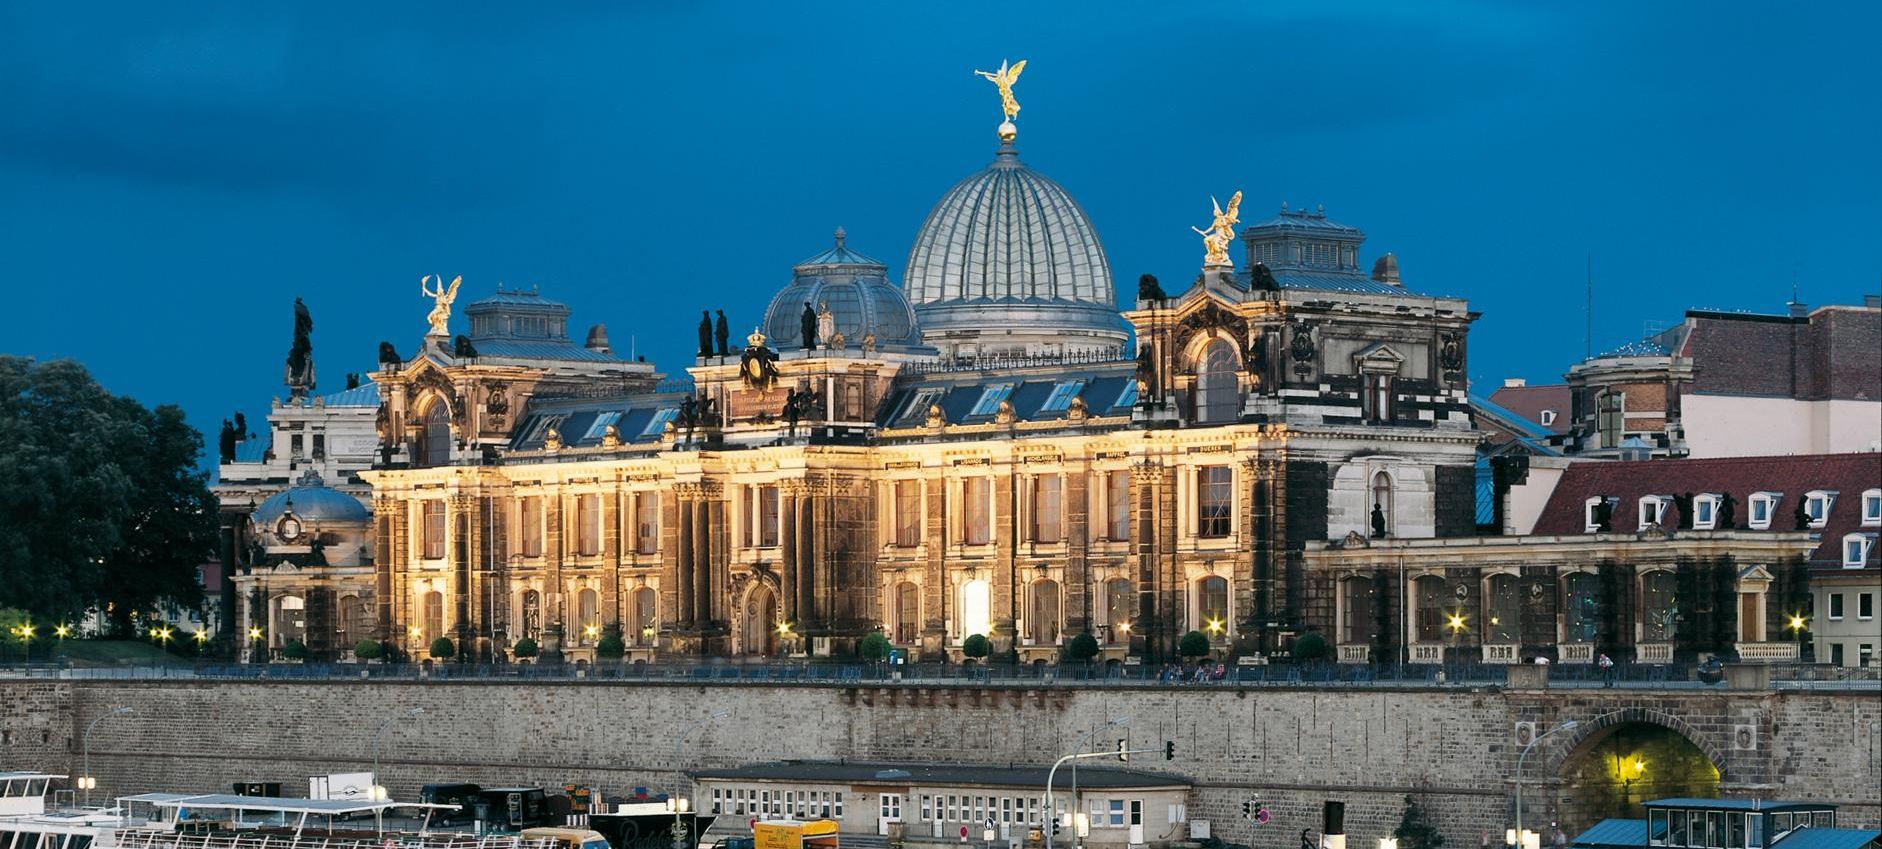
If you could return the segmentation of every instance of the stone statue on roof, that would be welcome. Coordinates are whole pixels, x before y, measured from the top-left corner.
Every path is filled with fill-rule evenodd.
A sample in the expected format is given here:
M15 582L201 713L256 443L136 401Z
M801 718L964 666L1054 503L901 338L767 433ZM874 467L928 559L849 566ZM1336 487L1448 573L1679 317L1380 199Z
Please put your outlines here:
M714 354L713 333L713 324L710 311L702 309L702 317L697 329L698 341L698 349L697 356L701 358L709 358Z
M840 347L841 343L838 337L835 318L827 303L828 302L819 303L819 309L817 313L817 337L831 347Z
M800 327L802 339L802 347L806 350L814 350L818 344L819 317L810 302L806 301L800 319Z
M718 356L725 357L730 356L728 323L722 309L715 311L716 315L714 334Z
M428 335L432 336L449 337L448 327L452 305L457 295L462 279L461 275L454 278L447 288L440 275L427 275L421 278L421 292L434 300L434 306L428 315L429 330ZM436 279L435 288L432 281Z
M315 386L315 373L312 355L311 333L313 326L310 312L300 297L294 300L294 314L293 337L285 368L285 382L289 389L289 401L295 401L304 398Z

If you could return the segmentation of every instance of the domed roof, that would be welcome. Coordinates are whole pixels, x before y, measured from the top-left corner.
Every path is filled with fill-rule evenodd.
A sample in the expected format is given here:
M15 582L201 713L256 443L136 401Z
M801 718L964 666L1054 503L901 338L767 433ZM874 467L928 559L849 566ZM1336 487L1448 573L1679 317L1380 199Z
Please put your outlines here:
M846 348L861 348L865 335L875 333L877 349L895 351L922 350L921 333L915 314L901 290L888 280L886 264L846 247L846 233L838 227L833 247L796 265L792 282L777 294L768 307L762 326L771 346L781 351L797 350L802 346L801 316L806 302L817 308L827 304L834 317L837 331L845 337Z
M352 495L327 487L316 472L309 470L292 488L267 498L253 511L252 520L257 526L271 528L284 513L290 512L303 521L323 524L352 522L367 523L371 521L371 511Z
M908 296L930 333L947 326L1015 322L1063 328L1075 334L1124 338L1124 322L1116 312L1114 288L1106 255L1087 214L1058 183L1022 164L1010 140L1003 140L992 164L950 188L929 214L913 242L904 283Z

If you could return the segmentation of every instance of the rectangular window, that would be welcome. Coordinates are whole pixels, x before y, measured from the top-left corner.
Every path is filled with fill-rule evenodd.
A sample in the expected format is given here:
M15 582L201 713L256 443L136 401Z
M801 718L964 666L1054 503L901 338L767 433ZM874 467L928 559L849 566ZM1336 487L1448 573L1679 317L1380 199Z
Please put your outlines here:
M1869 667L1874 656L1875 652L1875 645L1870 643L1859 644L1858 651L1858 665L1865 668Z
M780 487L767 485L755 487L755 514L757 518L754 543L756 547L765 548L778 547L780 539Z
M893 483L895 528L895 544L899 547L915 547L921 543L921 482L917 480L898 480Z
M970 416L990 416L997 412L1000 404L1010 396L1013 390L1013 383L1000 383L986 387L970 412Z
M1863 494L1861 502L1861 523L1866 526L1882 525L1882 491L1870 491Z
M1695 501L1695 509L1694 526L1698 529L1712 529L1716 522L1716 503L1713 496L1707 495L1698 497Z
M424 559L439 560L445 558L445 503L441 500L428 500L423 503L422 546Z
M1138 385L1135 379L1128 379L1117 400L1113 405L1114 408L1127 408L1135 406L1138 402Z
M1130 537L1130 487L1128 470L1115 470L1107 473L1106 480L1108 539L1115 541L1127 541Z
M601 538L601 500L599 494L587 494L576 497L578 552L579 556L594 556L600 554Z
M1132 826L1139 826L1143 824L1142 812L1143 806L1142 800L1137 799L1129 800L1129 817L1128 824Z
M1232 469L1228 466L1207 466L1197 470L1197 536L1204 538L1225 538L1230 534L1232 495Z
M990 543L991 478L977 477L964 480L963 543L971 545L980 545Z
M1058 543L1061 538L1062 510L1062 477L1054 475L1045 475L1034 479L1034 493L1033 538L1036 543Z
M1751 496L1749 502L1749 524L1752 529L1763 530L1769 528L1772 520L1772 516L1778 495L1771 493L1756 493Z
M667 425L676 421L679 411L678 406L659 409L651 418L640 434L641 437L657 437L663 434Z
M840 790L834 793L835 799L835 818L840 820L843 816L843 795Z
M637 495L636 520L636 551L641 554L655 554L658 549L660 502L660 494L656 492L645 492Z
M608 427L618 424L624 413L618 411L611 411L598 414L580 440L586 442L598 441L604 436Z
M1114 827L1121 827L1126 824L1124 820L1125 814L1125 805L1124 800L1118 799L1113 799L1108 802L1109 812L1109 818L1107 824Z
M542 510L542 501L540 496L529 496L520 499L521 553L527 557L541 557L543 541Z
M1072 380L1057 383L1045 402L1040 408L1040 412L1062 412L1067 410L1072 401L1084 386L1084 380Z
M1867 592L1857 594L1857 618L1863 620L1873 619L1875 615L1875 594Z
M1875 542L1870 536L1859 534L1851 534L1844 537L1844 555L1843 564L1844 568L1863 568L1867 560L1870 546Z
M1832 593L1829 595L1828 614L1828 618L1833 621L1843 619L1845 611L1844 594L1840 593Z

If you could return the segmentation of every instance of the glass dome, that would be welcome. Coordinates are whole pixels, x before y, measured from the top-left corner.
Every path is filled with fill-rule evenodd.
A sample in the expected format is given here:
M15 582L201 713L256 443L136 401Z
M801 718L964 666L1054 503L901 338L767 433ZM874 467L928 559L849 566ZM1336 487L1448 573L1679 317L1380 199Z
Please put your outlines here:
M901 290L888 280L886 264L847 248L845 231L837 229L834 247L795 266L793 281L776 295L768 307L762 328L772 348L782 351L802 349L802 312L807 302L814 309L827 305L833 315L837 331L844 336L845 348L860 349L867 334L874 333L878 351L924 351L916 315Z

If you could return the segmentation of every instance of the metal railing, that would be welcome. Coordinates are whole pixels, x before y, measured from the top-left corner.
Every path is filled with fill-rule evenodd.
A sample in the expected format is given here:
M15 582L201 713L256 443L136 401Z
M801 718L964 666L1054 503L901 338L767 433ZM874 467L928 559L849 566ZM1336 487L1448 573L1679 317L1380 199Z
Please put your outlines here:
M556 841L552 839L525 839L517 835L478 835L446 832L421 834L399 833L335 836L308 834L296 837L291 834L213 832L200 834L156 829L128 829L117 832L111 845L123 849L554 849Z

